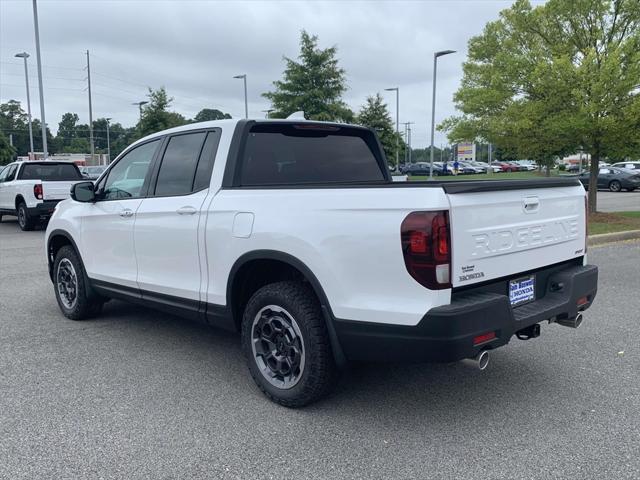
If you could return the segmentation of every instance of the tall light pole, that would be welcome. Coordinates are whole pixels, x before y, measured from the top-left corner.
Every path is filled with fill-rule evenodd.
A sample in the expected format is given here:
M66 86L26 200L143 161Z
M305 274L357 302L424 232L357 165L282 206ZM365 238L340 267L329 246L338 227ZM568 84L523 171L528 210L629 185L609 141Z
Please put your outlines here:
M137 105L139 108L139 121L141 121L142 113L142 106L149 103L148 101L141 101L139 102L133 102L132 105Z
M32 118L30 106L30 96L28 75L27 58L29 58L29 54L27 52L23 52L15 55L15 57L19 58L23 58L24 62L26 89L27 102L28 120L30 146L30 153L34 153L33 133L32 128Z
M34 27L35 35L36 53L39 88L40 105L41 115L42 138L43 150L43 159L47 160L48 154L47 143L46 126L45 115L44 100L42 76L42 69L40 49L39 32L37 8L37 1L33 0Z
M399 169L399 135L400 137L399 128L399 87L395 87L391 88L386 88L385 91L396 91L396 169Z
M434 150L434 142L435 120L435 112L436 90L436 83L437 61L438 57L454 53L456 52L452 50L442 50L434 53L433 76L432 108L431 129L430 159L430 173L429 180L433 180L433 172Z
M245 118L248 118L248 108L247 87L247 77L246 73L241 75L237 75L232 78L237 79L243 79L244 87L244 91L245 111Z
M91 160L92 164L94 163L95 153L95 145L93 129L92 104L91 87L90 64L89 54L89 50L86 51L87 67L86 65L87 72L88 90L89 112L89 128L90 138Z
M105 119L106 121L106 129L107 149L107 164L111 163L110 150L110 124L111 117Z

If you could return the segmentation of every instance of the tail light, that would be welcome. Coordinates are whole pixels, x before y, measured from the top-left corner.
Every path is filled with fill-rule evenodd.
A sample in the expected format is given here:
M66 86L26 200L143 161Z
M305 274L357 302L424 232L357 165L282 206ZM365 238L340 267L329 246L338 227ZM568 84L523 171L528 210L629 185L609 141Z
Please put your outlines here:
M43 199L43 188L42 184L35 184L33 188L35 198L40 200Z
M406 268L412 277L422 285L433 290L451 288L450 271L451 248L448 211L433 211L431 212L411 212L403 221L401 227L401 243Z

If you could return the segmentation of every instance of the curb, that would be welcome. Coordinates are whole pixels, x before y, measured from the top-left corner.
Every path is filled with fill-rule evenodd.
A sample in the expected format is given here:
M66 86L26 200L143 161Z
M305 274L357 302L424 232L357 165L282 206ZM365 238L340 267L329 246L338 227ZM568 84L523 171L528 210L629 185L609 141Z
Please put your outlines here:
M606 244L606 243L622 241L627 240L640 239L640 230L631 230L629 231L625 231L605 234L593 235L588 237L588 245L591 246Z

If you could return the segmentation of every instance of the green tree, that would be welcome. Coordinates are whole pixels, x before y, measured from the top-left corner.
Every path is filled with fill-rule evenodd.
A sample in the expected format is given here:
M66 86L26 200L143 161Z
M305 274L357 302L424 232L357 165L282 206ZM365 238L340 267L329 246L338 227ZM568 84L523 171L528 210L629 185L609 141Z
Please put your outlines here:
M366 103L361 109L357 116L356 122L361 125L374 129L377 133L383 146L388 163L395 166L396 164L396 148L398 148L398 155L401 163L404 159L405 142L397 136L388 108L379 92L374 95L367 97Z
M215 120L230 119L232 118L230 114L224 113L220 110L216 109L205 108L198 112L194 119L195 122L213 121Z
M456 105L463 115L443 122L440 128L448 131L451 141L479 139L495 143L507 154L514 153L548 163L555 157L582 149L591 154L591 175L589 187L589 211L596 212L596 183L599 161L607 156L620 157L631 155L640 143L640 96L636 93L640 82L640 3L636 0L550 0L543 5L533 8L527 0L517 0L512 7L501 12L499 19L486 25L482 35L471 39L461 87L455 94Z
M283 118L297 111L304 111L308 119L329 121L348 122L353 120L353 113L342 99L342 95L347 89L345 71L338 66L337 47L322 49L318 48L318 36L310 36L304 29L301 34L299 61L284 57L286 65L283 75L283 79L273 82L275 89L271 92L264 93L263 96L271 101L272 107L275 111L270 114L271 118Z
M138 125L138 129L141 136L145 136L166 129L186 124L186 119L180 114L168 110L173 99L167 95L166 88L162 87L156 91L149 88L149 103L143 108L142 117Z
M1 130L0 132L0 165L4 165L11 162L13 160L16 153L16 149L10 144L9 140Z
M27 155L30 148L28 126L28 115L22 110L20 102L13 100L9 100L8 102L0 104L0 131L4 134L7 139L12 135L13 143L17 155ZM34 127L34 138L40 134Z
M68 152L67 147L71 144L73 140L79 136L77 129L79 118L78 114L69 112L62 115L62 118L58 125L57 134L55 140L56 145L59 151Z

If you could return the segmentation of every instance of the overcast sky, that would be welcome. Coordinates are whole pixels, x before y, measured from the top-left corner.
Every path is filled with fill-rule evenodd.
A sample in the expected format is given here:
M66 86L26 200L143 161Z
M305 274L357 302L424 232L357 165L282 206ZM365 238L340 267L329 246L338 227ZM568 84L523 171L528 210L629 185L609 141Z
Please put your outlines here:
M388 87L400 86L400 122L413 121L413 146L427 146L431 104L432 53L437 50L452 49L459 52L439 60L436 122L455 113L451 98L459 84L469 38L480 33L486 22L497 18L499 11L510 6L511 1L464 0L420 1L231 1L39 0L39 20L47 123L55 132L62 113L77 112L82 123L88 122L88 103L86 90L85 51L90 50L94 118L109 117L127 127L136 123L138 112L132 102L144 100L148 87L164 86L174 99L172 109L191 118L203 107L217 108L238 118L244 114L242 81L233 79L233 75L247 73L248 79L249 117L262 117L269 104L260 94L271 89L271 82L280 78L284 67L282 56L297 57L301 28L318 35L320 47L336 45L341 66L346 70L348 86L345 99L352 109L358 110L368 95L383 92L395 121L395 93L383 91ZM37 84L32 0L0 0L0 102L15 99L26 103L22 60L13 56L25 50L33 56L29 59L32 113L40 118ZM446 142L444 136L436 132L436 144Z

